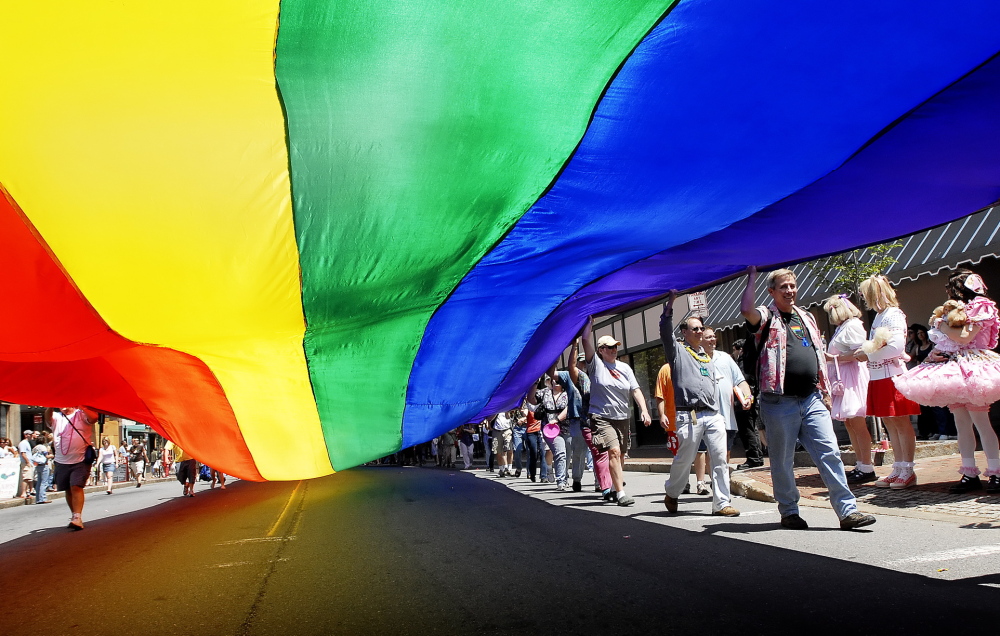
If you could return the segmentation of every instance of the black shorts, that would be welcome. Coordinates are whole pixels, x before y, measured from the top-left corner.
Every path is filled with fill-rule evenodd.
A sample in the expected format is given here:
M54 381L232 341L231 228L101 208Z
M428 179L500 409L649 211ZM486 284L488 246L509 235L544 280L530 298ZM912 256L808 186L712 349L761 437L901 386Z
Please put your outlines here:
M188 483L195 483L197 475L197 462L193 459L181 461L177 466L176 476L179 482L183 484Z
M59 491L68 491L72 485L74 487L84 488L90 475L92 463L83 461L75 464L65 464L55 463L55 476L54 481Z

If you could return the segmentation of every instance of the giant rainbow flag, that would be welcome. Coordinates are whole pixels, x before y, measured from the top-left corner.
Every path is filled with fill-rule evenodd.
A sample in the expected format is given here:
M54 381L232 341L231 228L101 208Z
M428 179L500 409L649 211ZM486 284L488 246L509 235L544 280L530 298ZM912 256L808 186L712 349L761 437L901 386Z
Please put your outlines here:
M246 479L300 479L342 470L513 404L592 314L731 275L746 267L795 261L917 231L976 211L1000 198L1000 2L733 0L53 0L45 3L3 0L0 4L0 311L0 398L33 405L83 404L149 424L205 462Z

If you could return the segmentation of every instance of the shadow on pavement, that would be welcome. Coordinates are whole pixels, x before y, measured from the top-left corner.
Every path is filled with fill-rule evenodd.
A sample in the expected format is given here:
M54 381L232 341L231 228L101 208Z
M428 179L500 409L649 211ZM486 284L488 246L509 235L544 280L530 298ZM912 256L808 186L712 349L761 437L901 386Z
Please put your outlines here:
M1000 592L971 581L946 581L719 536L715 532L792 532L771 526L734 521L693 532L637 519L660 511L636 512L633 517L590 513L587 505L553 506L476 476L415 469L356 469L304 483L300 501L292 506L294 484L248 484L223 496L159 505L144 514L107 519L73 535L54 530L20 538L0 552L0 590L24 590L24 572L44 559L55 586L42 586L31 602L61 610L49 633L106 634L107 607L141 607L145 632L252 635L257 634L525 635L530 634L731 634L865 632L849 608L876 611L888 618L876 627L883 633L950 633L992 625L998 617ZM110 562L123 571L162 572L135 585L94 587L94 575ZM5 634L44 633L25 621L5 624ZM283 534L267 536L267 528L287 517ZM865 541L869 533L843 533L848 541Z

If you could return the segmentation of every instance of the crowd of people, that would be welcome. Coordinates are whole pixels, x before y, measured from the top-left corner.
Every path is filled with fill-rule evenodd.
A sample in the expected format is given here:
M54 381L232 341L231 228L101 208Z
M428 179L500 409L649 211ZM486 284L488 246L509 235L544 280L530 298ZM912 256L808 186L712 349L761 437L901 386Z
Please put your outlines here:
M56 491L63 491L72 515L68 527L74 530L83 529L82 514L85 488L102 483L108 496L114 493L116 475L122 467L125 481L134 481L137 489L146 482L148 471L153 478L168 477L173 473L182 485L183 497L194 497L194 485L198 479L208 482L213 489L218 485L224 490L227 478L225 474L206 465L201 465L176 444L169 442L150 451L142 437L133 437L128 445L114 446L109 437L102 437L98 447L91 445L98 416L96 411L82 407L46 409L44 417L48 429L40 431L29 429L22 432L23 439L15 446L9 438L0 438L0 458L15 457L21 461L21 483L19 498L39 504L51 503L47 495Z
M655 396L660 426L666 431L674 462L664 486L664 506L677 513L682 495L691 492L691 470L697 495L712 495L712 515L739 516L730 494L730 451L736 437L740 437L747 457L735 470L761 467L767 454L782 528L807 529L798 509L799 494L793 471L794 453L800 448L812 455L842 529L851 530L874 524L875 517L860 512L850 486L870 482L876 487L902 491L915 485L914 459L917 435L911 420L915 416L922 439L957 439L962 460L959 479L949 491L1000 493L1000 449L988 416L989 406L1000 398L1000 356L994 352L1000 330L996 307L979 275L963 268L948 276L946 300L925 325L908 323L887 277L874 275L860 284L860 301L875 315L866 331L861 310L846 294L833 296L822 305L834 330L828 341L812 314L796 305L797 283L794 272L782 268L767 275L768 304L755 306L756 270L750 267L740 307L749 337L734 344L732 356L717 349L715 333L697 316L686 317L673 331L673 292L665 304L659 330L666 360L656 379ZM592 465L596 489L606 501L629 507L635 500L625 492L624 462L630 445L629 416L633 400L642 426L652 422L632 369L617 357L621 343L608 335L592 341L590 320L569 352L576 364L560 372L553 365L528 392L521 407L464 427L487 438L500 478L521 477L523 451L527 452L527 479L535 481L539 466L557 490L582 491L581 476ZM884 425L896 461L887 475L876 474L869 417ZM844 422L857 458L852 470L845 470L832 420ZM977 432L987 462L985 473L976 465Z

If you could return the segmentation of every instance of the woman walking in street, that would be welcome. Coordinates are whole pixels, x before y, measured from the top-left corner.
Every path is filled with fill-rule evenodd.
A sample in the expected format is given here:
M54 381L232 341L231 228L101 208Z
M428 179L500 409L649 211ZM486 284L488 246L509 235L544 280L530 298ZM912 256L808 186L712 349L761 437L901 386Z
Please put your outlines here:
M902 393L921 403L936 406L947 405L954 415L957 429L959 450L962 458L961 480L950 488L950 492L957 494L983 489L975 459L977 430L987 462L987 493L1000 493L1000 444L989 420L989 406L1000 398L1000 355L991 350L997 346L1000 327L996 303L986 296L986 286L978 275L967 269L959 269L950 275L946 287L949 298L965 304L953 318L951 326L945 316L934 317L929 335L936 347L923 363L897 379L896 383Z
M844 294L828 298L823 307L836 329L827 347L828 373L832 383L832 418L845 423L856 457L855 469L845 475L849 484L859 484L877 480L874 468L871 436L866 421L867 398L869 381L868 366L855 359L853 353L861 347L865 340L864 326L860 319L862 313Z
M534 395L528 395L529 402L535 409L536 417L546 423L542 430L542 434L552 454L556 489L560 491L569 489L567 474L567 443L569 439L568 410L569 394L557 380L554 364L548 372L539 382Z
M635 503L634 499L626 494L624 488L624 455L628 449L624 431L628 429L630 412L629 403L631 397L639 408L641 421L644 426L649 426L651 422L645 399L630 366L618 359L618 352L621 342L608 335L598 338L596 349L592 340L593 318L587 320L581 336L591 385L591 398L589 406L589 422L592 433L592 441L599 451L608 453L609 467L614 491L604 493L607 500L616 500L619 506L629 506Z
M855 358L863 362L867 361L870 377L867 400L867 415L882 418L888 433L896 461L890 474L875 481L874 486L883 488L903 489L917 484L913 469L916 441L916 436L909 418L920 414L920 405L906 397L896 388L893 378L905 372L905 336L907 328L907 320L899 305L895 292L887 278L881 275L873 275L861 283L860 290L867 307L878 312L872 324L868 341L865 346L869 352L860 347L855 353Z
M118 453L116 447L110 443L110 439L107 436L102 438L101 446L98 450L98 465L104 476L106 489L106 494L112 494L113 488L113 478L119 459Z

